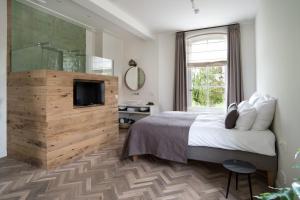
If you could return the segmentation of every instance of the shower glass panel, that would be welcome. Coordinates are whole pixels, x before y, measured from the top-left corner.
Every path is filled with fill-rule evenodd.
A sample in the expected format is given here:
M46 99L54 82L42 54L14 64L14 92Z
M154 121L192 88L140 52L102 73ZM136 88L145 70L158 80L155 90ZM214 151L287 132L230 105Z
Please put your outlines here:
M44 69L65 71L76 72L85 72L85 55L76 50L71 51L54 48L54 47L37 44L37 45L15 50L12 51L12 71L28 71L38 69ZM44 44L49 44L48 42Z
M63 57L63 52L50 47L45 47L40 45L36 45L34 46L26 47L21 49L17 49L12 51L12 71L27 71L37 69L63 70L63 65L62 61Z
M74 51L64 51L63 56L63 71L80 72L85 72L85 64L86 57L84 54L80 54L80 52L76 50L72 50Z

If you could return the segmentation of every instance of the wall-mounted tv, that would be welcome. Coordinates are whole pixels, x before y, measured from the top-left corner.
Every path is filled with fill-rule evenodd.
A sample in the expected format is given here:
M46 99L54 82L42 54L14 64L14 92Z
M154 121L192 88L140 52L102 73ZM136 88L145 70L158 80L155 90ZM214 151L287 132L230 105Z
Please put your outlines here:
M73 82L73 105L76 106L80 107L91 106L104 105L105 103L105 85L104 81L89 80L85 80L75 79Z

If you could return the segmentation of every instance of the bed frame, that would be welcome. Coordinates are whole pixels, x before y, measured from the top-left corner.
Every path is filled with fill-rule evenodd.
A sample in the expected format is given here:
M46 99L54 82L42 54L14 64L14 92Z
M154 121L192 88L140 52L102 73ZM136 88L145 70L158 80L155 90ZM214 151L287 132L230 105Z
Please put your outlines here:
M223 163L224 160L233 159L237 159L250 162L251 163L255 165L257 169L262 170L267 172L267 177L269 187L270 186L275 186L275 182L277 174L278 162L278 157L276 156L268 156L260 154L252 153L243 151L233 150L228 150L216 148L209 147L189 146L188 149L188 159L193 160L209 162L216 163ZM138 160L138 156L136 155L132 157L134 161Z

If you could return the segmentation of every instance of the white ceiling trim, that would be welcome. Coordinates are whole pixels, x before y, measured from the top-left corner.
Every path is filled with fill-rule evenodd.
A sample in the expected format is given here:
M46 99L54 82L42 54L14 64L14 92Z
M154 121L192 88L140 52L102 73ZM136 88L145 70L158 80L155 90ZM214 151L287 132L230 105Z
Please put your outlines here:
M104 18L121 27L135 35L144 39L153 39L154 37L153 33L146 27L134 18L107 0L71 0L74 2L85 8L86 8L98 15L99 15Z

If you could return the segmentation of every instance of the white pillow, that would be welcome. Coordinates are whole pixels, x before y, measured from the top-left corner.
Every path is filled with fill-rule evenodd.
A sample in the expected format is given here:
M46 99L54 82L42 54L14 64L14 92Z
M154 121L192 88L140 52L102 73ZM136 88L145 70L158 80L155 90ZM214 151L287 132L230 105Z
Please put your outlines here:
M252 127L253 130L261 131L265 130L269 128L272 122L274 116L276 104L276 99L269 96L264 96L263 98L256 102L254 106L257 112L257 116L255 121Z
M250 97L249 102L251 105L255 105L256 102L260 100L263 96L257 92L256 92Z
M250 104L248 102L244 102L239 111L239 116L236 122L236 124L235 128L240 130L244 130L245 131L251 129L252 126L256 118L257 112L256 114L256 109Z
M238 104L238 111L239 111L245 107L247 107L245 106L249 107L249 104L247 100L243 101Z

